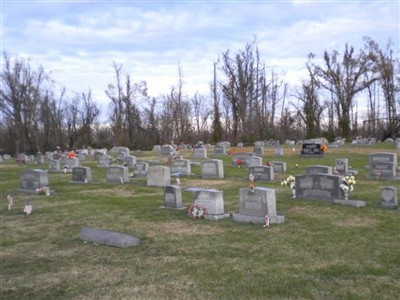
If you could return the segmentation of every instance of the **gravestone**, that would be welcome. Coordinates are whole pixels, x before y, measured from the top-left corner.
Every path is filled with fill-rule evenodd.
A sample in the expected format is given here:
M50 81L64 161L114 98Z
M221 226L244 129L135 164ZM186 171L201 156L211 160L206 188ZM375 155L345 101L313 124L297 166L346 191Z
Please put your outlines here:
M72 183L87 183L92 182L92 176L90 167L86 167L80 166L81 167L76 167L72 168Z
M369 164L368 169L370 170L368 178L374 178L377 176L384 179L400 179L396 177L397 167L397 153L379 152L381 153L373 153L369 154Z
M43 164L45 163L45 159L44 159L43 155L37 155L36 154L35 159L36 164Z
M170 168L163 166L150 166L148 170L147 179L147 186L153 186L164 187L168 185L171 185L171 177Z
M274 173L277 173L286 172L287 168L286 162L278 161L271 161L271 166L273 167Z
M239 222L256 223L261 224L265 222L265 217L268 213L270 224L282 224L285 220L284 216L277 215L276 210L276 199L275 190L270 188L260 187L255 187L253 193L250 192L248 188L240 188L240 193L239 214L233 214L233 220Z
M159 145L154 145L152 149L152 151L159 153L161 153L161 146Z
M149 164L150 163L144 162L136 162L134 166L134 176L137 177L146 177L148 172Z
M224 178L224 174L223 161L218 159L207 159L209 160L204 160L200 162L201 176L203 178L207 178L222 179Z
M317 165L313 165L311 166L307 166L305 169L305 174L328 174L332 175L333 174L332 169L333 168L329 166Z
M216 145L214 149L214 154L217 155L226 155L227 153L227 148L229 148L225 145Z
M206 208L206 212L205 219L217 220L229 217L229 214L224 212L224 206L223 191L212 189L192 188L188 188L187 191L193 192L193 200L192 202L196 205L200 205Z
M185 208L185 207L182 202L182 194L181 187L177 185L167 185L164 189L164 207L166 208L179 209Z
M120 184L129 182L129 170L127 167L121 166L111 166L107 168L107 182L112 183L120 183Z
M49 162L48 171L52 173L57 173L61 172L61 165L59 160L50 159Z
M305 143L302 145L302 149L300 155L303 156L322 156L324 155L324 151L321 150L321 144L317 143Z
M260 156L264 155L264 146L254 146L253 148L253 152L257 155L262 155Z
M275 148L274 155L275 156L282 156L284 155L284 151L283 148Z
M81 166L80 165L79 160L77 157L70 158L64 157L63 156L60 160L61 168L64 169L65 169L66 166L66 172L71 173L72 173L72 168Z
M196 158L207 158L207 149L203 147L199 148L193 148L193 157Z
M31 170L24 170L20 175L20 191L31 193L36 193L36 189L46 186L48 186L48 175L47 170L33 169L29 169Z
M334 170L335 170L337 174L345 176L354 176L358 174L358 171L356 170L350 169L348 165L348 159L346 158L338 158L336 159L335 160L335 165Z
M253 166L249 168L249 174L252 173L254 177L254 181L265 181L265 182L274 180L274 170L272 166Z
M344 199L343 191L340 187L341 181L341 176L337 175L323 174L314 173L316 174L296 175L295 178L296 194L296 198L309 199L313 199L327 201L332 201L336 199Z
M191 175L191 164L190 160L184 159L177 159L173 161L172 160L171 172L172 174L176 173L180 173L180 175L186 176Z
M267 142L267 145L270 147L279 147L280 145L280 144L279 140L271 140Z
M247 167L249 163L250 157L251 159L254 155L253 153L247 152L238 152L233 154L232 153L231 162L232 166L238 166L238 165L237 161L240 160L241 162L241 166Z
M254 156L250 157L247 161L247 167L250 168L248 167L262 166L262 158L257 156Z
M109 155L103 154L101 154L97 156L98 158L98 165L97 165L98 167L107 168L111 165L111 157Z
M161 155L164 156L170 156L174 154L175 154L176 150L170 145L163 145L161 148Z
M396 187L388 186L381 189L381 206L385 208L394 208L394 209L398 207L398 196Z
M116 232L97 229L93 228L83 227L80 233L80 240L91 242L98 244L103 244L114 247L125 248L133 246L139 246L140 242L139 238L129 235L121 233Z
M123 162L124 160L124 165L128 167L134 167L136 163L136 158L137 157L128 155L124 157Z

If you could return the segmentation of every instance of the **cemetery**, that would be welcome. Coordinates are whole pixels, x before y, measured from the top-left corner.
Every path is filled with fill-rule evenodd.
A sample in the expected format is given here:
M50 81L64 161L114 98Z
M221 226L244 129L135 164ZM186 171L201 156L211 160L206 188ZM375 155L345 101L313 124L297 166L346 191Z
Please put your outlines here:
M1 264L2 292L10 299L100 298L105 289L111 288L116 299L127 297L123 289L131 285L140 290L141 299L253 299L268 298L289 299L396 298L400 293L399 273L400 213L398 202L400 195L399 149L392 143L340 143L340 147L325 147L317 141L299 144L270 142L246 147L233 147L227 142L221 142L214 151L203 148L180 147L179 158L175 156L175 148L170 145L159 146L150 151L137 151L117 146L109 151L87 153L81 162L45 155L19 164L10 156L3 156L0 162L1 174ZM30 293L30 286L41 287L40 292ZM92 286L96 286L96 292L88 293ZM63 167L67 164L68 172L64 173ZM199 295L192 295L193 288ZM280 149L278 161L276 149Z

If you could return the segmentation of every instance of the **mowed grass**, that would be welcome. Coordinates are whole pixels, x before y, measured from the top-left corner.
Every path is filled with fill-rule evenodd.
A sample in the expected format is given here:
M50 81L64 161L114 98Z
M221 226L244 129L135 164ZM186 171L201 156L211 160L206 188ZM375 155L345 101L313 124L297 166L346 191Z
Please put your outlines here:
M11 161L2 161L0 174L2 204L0 208L1 222L1 299L375 299L398 299L400 294L400 210L383 209L380 204L380 189L385 186L395 186L400 192L399 181L367 180L368 154L374 152L390 152L400 154L393 144L379 143L373 146L357 147L348 144L337 149L329 149L323 158L299 157L300 148L284 147L284 157L274 157L274 148L267 148L263 160L287 161L287 173L275 173L275 181L255 185L275 188L278 215L285 215L285 223L264 228L260 224L238 223L231 218L216 221L206 220L191 220L184 210L163 209L163 188L148 187L144 178L135 178L125 185L106 183L106 170L98 167L93 159L82 160L81 165L91 167L94 182L84 185L71 183L71 174L49 174L49 186L55 193L48 197L18 192L21 170L37 168L47 169L47 165L17 165ZM359 171L355 191L350 194L350 199L367 201L367 207L357 208L313 200L292 199L290 189L281 186L280 181L291 175L302 174L306 166L316 164L333 166L335 158L347 157L352 168ZM183 177L180 183L185 187L194 186L224 190L225 211L232 214L239 212L239 189L249 185L245 168L232 168L229 156L215 156L209 153L209 157L223 159L225 178L221 180L201 179L199 166L192 166L193 176ZM81 227L91 227L133 235L141 239L140 246L123 249L81 241L79 238ZM150 160L152 164L166 164L166 159L149 152L134 152L138 160ZM30 216L23 215L23 205L28 199L35 208ZM4 198L9 193L14 194L14 205L9 212ZM183 203L188 206L193 198L191 193L183 191ZM184 151L184 157L193 160L190 152Z

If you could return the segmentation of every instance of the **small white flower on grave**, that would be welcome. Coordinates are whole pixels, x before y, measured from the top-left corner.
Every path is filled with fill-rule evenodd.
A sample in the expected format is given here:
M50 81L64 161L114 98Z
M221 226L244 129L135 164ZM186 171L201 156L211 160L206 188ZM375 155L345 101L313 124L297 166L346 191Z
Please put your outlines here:
M32 214L31 213L33 209L33 208L32 204L28 201L29 202L25 202L24 209L23 211L27 214L26 215Z
M264 219L265 223L263 226L265 229L265 227L269 227L270 223L269 216L270 215L266 214Z
M8 194L6 198L6 199L8 206L8 210L10 210L12 205L13 205L13 196L12 198L11 194Z

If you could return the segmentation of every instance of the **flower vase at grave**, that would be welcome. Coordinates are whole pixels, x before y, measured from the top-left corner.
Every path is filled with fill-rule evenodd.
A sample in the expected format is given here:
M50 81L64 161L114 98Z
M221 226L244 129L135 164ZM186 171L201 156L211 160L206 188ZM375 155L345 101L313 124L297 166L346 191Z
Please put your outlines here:
M292 198L296 198L296 189L292 189Z
M345 200L348 200L348 197L349 191L347 190L342 191L344 192L344 196Z

